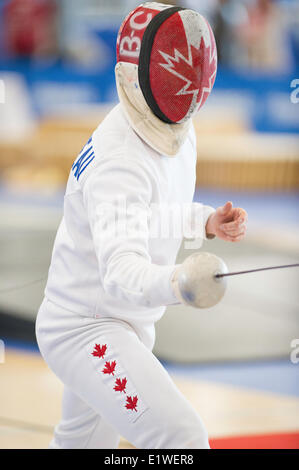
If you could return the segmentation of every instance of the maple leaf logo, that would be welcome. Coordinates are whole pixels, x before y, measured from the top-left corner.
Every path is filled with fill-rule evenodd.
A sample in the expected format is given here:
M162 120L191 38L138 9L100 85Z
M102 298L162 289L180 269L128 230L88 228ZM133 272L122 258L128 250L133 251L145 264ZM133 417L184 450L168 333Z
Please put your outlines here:
M139 397L135 396L132 398L131 396L127 396L127 402L125 406L127 409L136 411L137 413L137 406L138 398Z
M126 383L127 385L127 379L125 378L123 379L116 379L115 385L113 390L123 392L125 393Z
M106 344L101 346L100 344L96 344L94 347L94 351L92 353L93 356L101 358L104 358L105 352L106 354L107 346Z
M216 76L216 65L217 60L216 47L213 47L210 27L209 32L211 43L206 46L203 36L202 37L198 48L188 43L188 57L186 57L175 47L173 56L160 50L159 51L165 62L158 64L169 72L181 80L185 83L181 89L176 94L176 96L183 95L193 95L190 107L191 113L196 107L199 108L207 96L211 92ZM200 69L202 73L198 73ZM204 67L201 66L204 62Z
M109 362L107 361L103 370L101 371L105 374L112 374L114 377L114 373L116 365L116 361Z

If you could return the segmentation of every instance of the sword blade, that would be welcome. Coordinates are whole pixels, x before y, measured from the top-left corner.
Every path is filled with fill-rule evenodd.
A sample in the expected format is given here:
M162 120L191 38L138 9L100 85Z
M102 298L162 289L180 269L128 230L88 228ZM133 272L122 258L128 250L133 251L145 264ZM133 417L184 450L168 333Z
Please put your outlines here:
M215 275L216 278L228 277L231 276L244 274L257 272L262 271L278 269L290 268L295 267L299 267L299 263L294 264L284 265L268 267L254 269L228 273L218 274Z

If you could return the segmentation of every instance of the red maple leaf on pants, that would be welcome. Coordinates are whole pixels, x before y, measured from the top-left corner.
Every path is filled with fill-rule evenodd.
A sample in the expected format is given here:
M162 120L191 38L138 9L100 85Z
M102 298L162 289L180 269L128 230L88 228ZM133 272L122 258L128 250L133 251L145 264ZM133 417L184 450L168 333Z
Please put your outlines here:
M106 354L107 346L106 344L101 346L100 344L96 344L94 347L94 351L92 353L93 356L101 358L104 358L105 352Z
M122 379L116 379L115 385L113 390L123 392L125 393L125 391L127 380L126 378Z
M105 374L110 374L114 375L114 373L116 365L116 361L109 362L107 361L103 370L101 371Z
M135 410L137 413L137 406L138 398L139 397L135 396L132 398L131 396L127 396L127 401L126 405L125 405L127 409Z

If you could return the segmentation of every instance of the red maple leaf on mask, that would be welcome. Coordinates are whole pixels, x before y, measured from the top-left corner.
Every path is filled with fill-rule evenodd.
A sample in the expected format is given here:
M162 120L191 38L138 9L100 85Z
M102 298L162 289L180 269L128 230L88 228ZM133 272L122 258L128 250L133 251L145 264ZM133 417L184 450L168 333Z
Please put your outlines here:
M115 385L113 390L123 392L125 393L126 383L127 385L127 379L125 378L123 379L116 379Z
M94 347L94 351L92 353L93 356L101 358L104 358L105 352L106 354L107 346L106 344L101 346L100 344L96 344Z
M173 90L176 97L185 96L185 102L190 105L186 97L189 94L191 103L191 98L195 98L197 103L201 103L205 101L214 83L216 74L216 55L212 56L213 53L210 45L207 49L203 38L202 38L198 49L191 45L190 48L191 55L189 58L184 56L185 55L176 49L173 56L160 52L166 63L160 63L161 66L173 74L172 81Z
M217 61L216 45L212 31L208 24L196 32L191 33L181 20L178 14L174 14L159 27L159 42L152 48L150 72L152 93L161 111L173 122L178 122L193 115L204 103L212 89L216 77ZM173 39L169 38L169 41L162 41L170 29L176 32Z
M109 362L107 361L103 370L101 371L105 374L110 374L114 375L114 373L116 365L116 361Z
M131 396L127 396L127 401L126 405L125 405L127 409L135 410L137 413L137 406L138 398L139 397L135 396L132 398Z

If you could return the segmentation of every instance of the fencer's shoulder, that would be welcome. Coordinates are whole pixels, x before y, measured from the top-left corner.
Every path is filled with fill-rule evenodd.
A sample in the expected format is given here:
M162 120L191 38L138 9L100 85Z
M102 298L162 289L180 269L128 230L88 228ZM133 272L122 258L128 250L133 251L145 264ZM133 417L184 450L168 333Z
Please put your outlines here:
M114 106L95 130L92 137L96 152L100 152L103 155L108 147L110 149L119 146L123 142L128 130L128 124L124 118L123 114L121 110L120 104L116 104L118 105Z
M132 156L139 149L140 151L141 140L134 131L131 126L125 115L120 104L117 104L107 115L94 132L92 137L95 153L103 158L111 158L111 156L121 153L123 155L127 153Z
M119 104L114 107L95 131L92 137L94 149L99 162L120 158L124 161L136 162L137 166L143 166L151 167L153 164L153 157L156 153L142 140L132 127L126 116L120 104Z
M111 167L116 168L130 168L134 171L141 171L145 172L151 177L157 178L157 173L153 159L151 150L134 131L121 109L120 105L116 105L107 115L95 130L77 157L73 164L70 178L77 180L77 184L82 188L91 175L99 172L103 168Z

